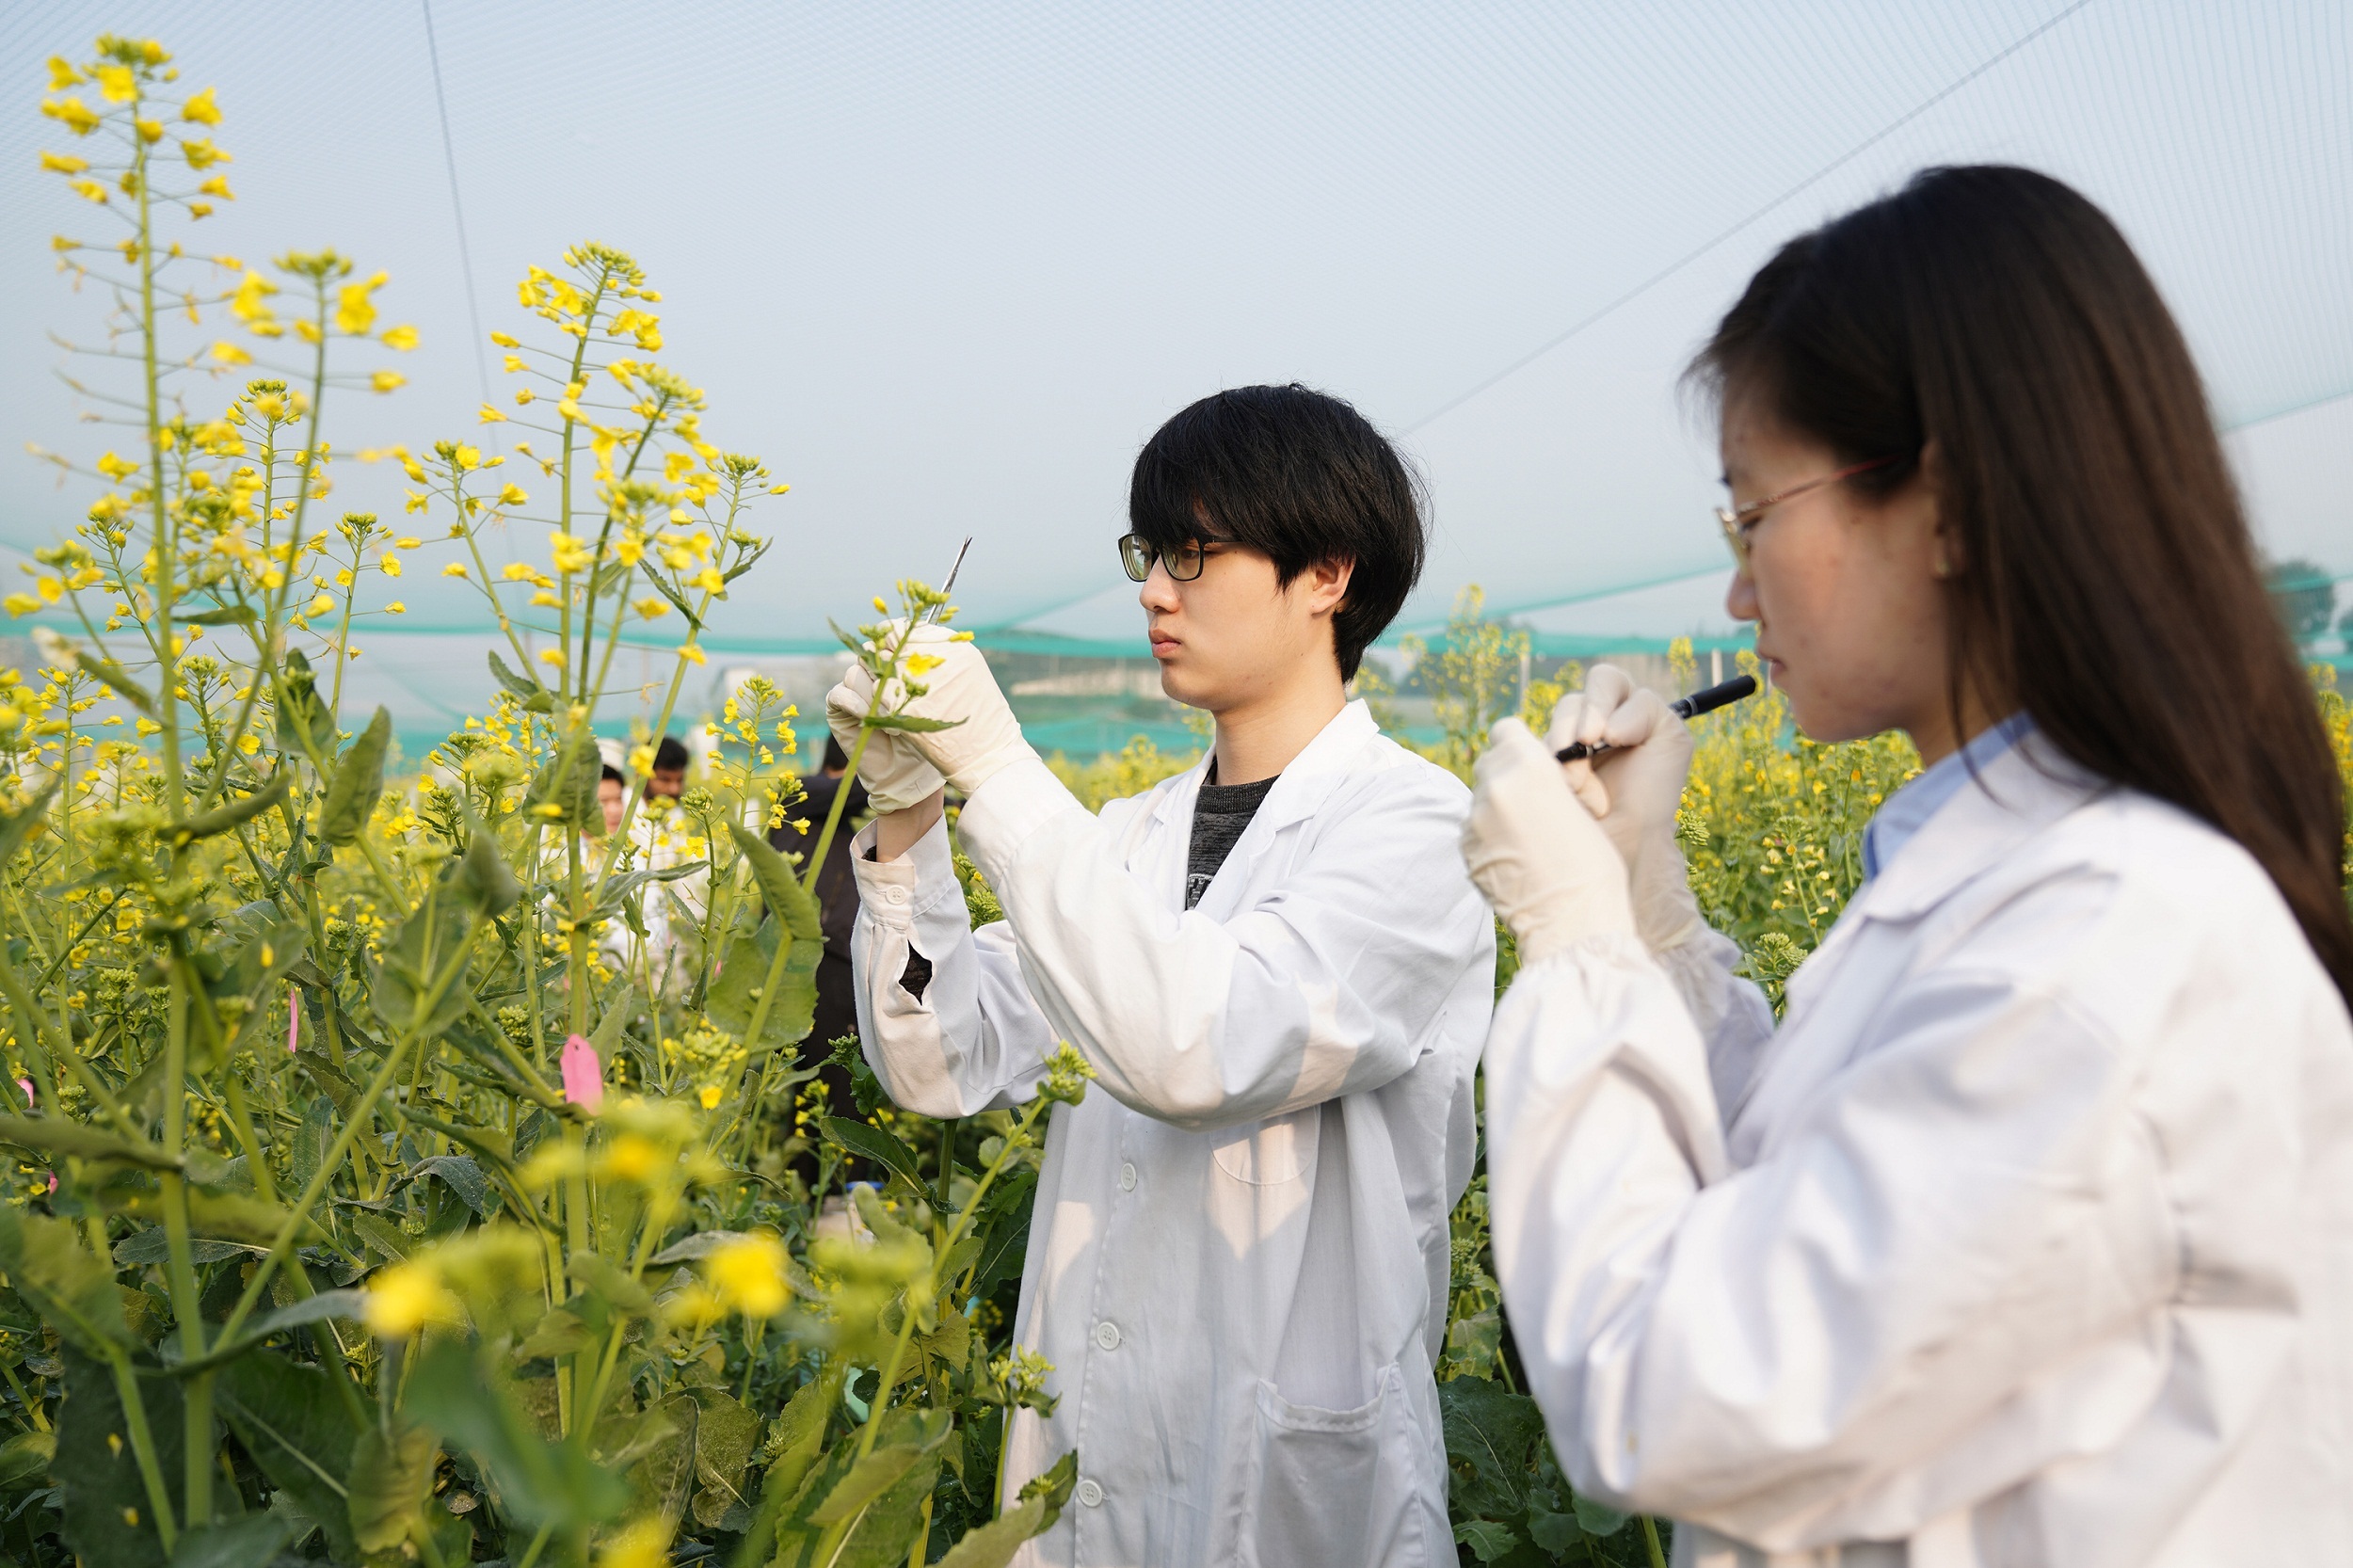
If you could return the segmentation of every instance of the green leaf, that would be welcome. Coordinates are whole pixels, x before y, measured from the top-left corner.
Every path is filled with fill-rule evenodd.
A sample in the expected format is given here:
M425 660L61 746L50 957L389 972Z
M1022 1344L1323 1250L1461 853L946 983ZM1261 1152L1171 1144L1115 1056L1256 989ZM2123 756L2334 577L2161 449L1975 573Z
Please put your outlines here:
M1459 1378L1438 1384L1446 1452L1450 1462L1469 1468L1468 1478L1457 1471L1450 1489L1453 1511L1457 1517L1515 1517L1524 1511L1527 1486L1535 1473L1535 1450L1543 1432L1543 1418L1532 1400L1481 1378Z
M334 1560L352 1562L358 1558L347 1498L346 1478L352 1474L360 1432L331 1384L332 1374L321 1368L299 1364L270 1351L252 1351L220 1368L215 1385L216 1405L244 1448L279 1493L323 1529ZM314 1304L331 1296L356 1297L360 1292L346 1290L312 1299ZM304 1303L284 1309L281 1318L313 1304Z
M526 673L519 673L508 666L494 648L487 651L488 666L493 677L502 687L519 696L526 698L536 695L544 695L544 690L536 680Z
M467 1012L472 1001L462 972L454 973L428 1006L435 983L446 972L463 965L476 908L465 890L456 885L458 867L450 867L423 902L405 920L372 966L371 1003L394 1040L415 1033L438 1035Z
M296 1526L288 1518L268 1512L192 1528L183 1534L170 1560L170 1568L248 1568L271 1562L295 1535Z
M754 1056L797 1044L814 1024L815 972L824 952L822 940L792 940L776 922L763 922L752 934L737 936L727 949L727 956L705 999L705 1009L713 1023L741 1038ZM776 979L777 995L770 1004L758 1041L747 1037L779 941L792 942Z
M1528 1516L1529 1534L1538 1546L1556 1557L1561 1556L1586 1539L1587 1533L1574 1513L1555 1513L1531 1507Z
M256 612L248 605L225 605L191 613L175 611L174 618L179 624L207 626L252 624L257 618Z
M797 1489L819 1455L831 1413L839 1401L842 1380L840 1368L828 1366L828 1370L803 1385L785 1405L772 1438L777 1450L765 1480L765 1490L789 1496Z
M527 672L519 674L507 666L494 649L488 652L488 663L494 677L504 688L520 698L521 707L528 712L542 713L552 712L554 705L553 695L538 684Z
M0 1489L16 1490L27 1483L39 1483L49 1469L56 1449L56 1440L54 1432L22 1432L0 1446Z
M812 1524L830 1525L854 1516L896 1483L918 1460L933 1453L953 1432L953 1413L934 1409L912 1410L902 1407L885 1415L881 1445L856 1463L826 1495L823 1502L808 1515Z
M503 914L521 898L522 886L499 850L494 833L469 811L465 814L469 844L460 863L458 886L480 912L492 919Z
M456 1155L440 1155L419 1161L408 1169L412 1179L435 1178L440 1181L477 1216L486 1214L488 1196L488 1182L476 1161L472 1157Z
M729 823L729 833L750 868L767 908L777 917L795 940L823 942L822 914L813 896L802 887L788 860L762 837L735 823Z
M705 1388L696 1391L700 1409L695 1435L696 1470L700 1488L692 1505L696 1520L708 1528L719 1528L731 1510L749 1508L744 1493L745 1472L762 1425L760 1417L720 1390Z
M343 754L327 787L321 808L319 836L326 842L341 848L357 840L383 792L386 753L392 737L392 719L388 708L378 705L368 726Z
M1631 1516L1580 1496L1572 1495L1572 1506L1576 1520L1582 1528L1593 1535L1605 1537L1612 1535L1625 1527Z
M684 617L692 631L698 633L702 629L702 623L682 596L658 573L648 573L646 579Z
M319 1292L256 1319L246 1332L249 1337L259 1340L292 1328L334 1318L357 1320L363 1317L366 1291L359 1289L336 1289Z
M61 774L50 779L24 808L14 812L0 813L0 869L5 869L34 828L42 823L49 806L60 788L63 777Z
M283 656L280 675L280 691L276 702L276 724L280 749L294 756L309 759L313 750L322 760L333 753L335 738L335 718L316 694L315 679L306 656L298 649L288 649Z
M594 737L584 723L570 730L535 776L527 799L527 806L551 804L558 808L558 820L575 824L594 836L602 836L604 821L597 792L603 763Z
M1519 1544L1519 1537L1508 1527L1491 1520L1474 1519L1457 1524L1453 1529L1456 1543L1469 1546L1474 1557L1481 1563L1491 1562L1510 1552Z
M306 1188L322 1164L326 1154L335 1141L335 1105L326 1095L312 1096L291 1145L290 1175L292 1187L297 1193Z
M119 696L151 718L156 713L155 698L135 680L120 664L102 653L75 649L72 658L78 666L96 676Z
M1000 1178L985 1199L976 1221L983 1239L969 1293L984 1299L993 1294L1000 1283L1017 1276L1025 1261L1037 1178L1034 1171L1024 1169Z
M942 720L904 713L870 715L860 721L863 727L877 729L915 733L937 731L959 727L965 720Z
M924 1528L920 1507L935 1491L942 1463L938 1454L926 1454L872 1501L849 1532L833 1562L833 1568L902 1568Z
M117 1268L136 1268L167 1262L168 1256L168 1234L159 1225L135 1232L115 1245L110 1255ZM192 1261L200 1266L240 1256L256 1256L267 1252L266 1246L212 1240L192 1240L189 1244Z
M371 1248L390 1262L404 1262L420 1242L378 1216L362 1211L351 1214L349 1222L352 1227Z
M88 1249L72 1223L8 1206L0 1208L0 1267L9 1281L69 1342L94 1355L104 1354L108 1344L128 1347L139 1345L126 1322L113 1268Z
M61 1349L66 1392L56 1434L57 1450L50 1473L62 1485L65 1543L84 1562L114 1568L160 1568L167 1561L111 1368L104 1362L85 1356L70 1345ZM185 1517L179 1490L183 1469L184 1417L178 1387L161 1379L137 1384L165 1490L177 1516Z
M552 1444L540 1434L536 1421L504 1391L495 1371L460 1344L444 1340L428 1345L409 1380L403 1407L452 1444L472 1453L495 1480L505 1509L515 1519L530 1527L552 1526L560 1535L589 1528L616 1519L628 1505L631 1490L622 1479L592 1462L576 1444Z
M380 1425L364 1428L354 1446L345 1486L345 1502L352 1541L362 1554L395 1548L408 1538L412 1526L420 1522L440 1452L435 1429L420 1422L402 1421L388 1434ZM408 1403L416 1403L413 1382Z
M0 1114L0 1142L51 1154L163 1171L182 1170L184 1162L167 1154L160 1146L104 1128L72 1121L60 1114L25 1117Z
M957 1542L936 1568L1003 1568L1023 1543L1053 1527L1075 1487L1077 1473L1076 1450L1064 1453L1056 1464L1023 1487L1014 1507L1008 1509L996 1520L974 1529Z
M904 1179L920 1192L931 1196L929 1185L922 1179L915 1154L891 1133L870 1124L829 1115L822 1120L825 1135L838 1144L874 1161Z

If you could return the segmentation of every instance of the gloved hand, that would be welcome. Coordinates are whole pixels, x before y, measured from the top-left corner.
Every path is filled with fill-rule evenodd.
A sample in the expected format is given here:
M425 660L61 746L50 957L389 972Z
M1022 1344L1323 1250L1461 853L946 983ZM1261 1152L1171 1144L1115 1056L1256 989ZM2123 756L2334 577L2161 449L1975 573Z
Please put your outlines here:
M888 682L875 699L883 712L944 722L949 728L888 732L900 744L908 745L967 797L1007 764L1035 757L978 648L941 626L926 623L907 634L902 668L920 695L905 698L899 681ZM901 636L903 623L893 620L886 636Z
M1523 963L1534 963L1587 936L1636 933L1625 865L1607 835L1573 792L1550 748L1514 717L1496 724L1489 745L1476 764L1473 802L1463 832L1463 850L1471 877L1516 937Z
M878 728L869 736L863 754L856 750L861 722L872 705L873 679L862 665L854 663L841 682L832 688L826 698L826 714L832 734L846 757L857 757L857 774L878 813L893 813L913 808L942 788L943 778L903 732Z
M1545 744L1556 752L1573 742L1606 742L1611 749L1596 760L1577 760L1562 766L1569 785L1608 835L1626 865L1637 932L1652 952L1661 952L1690 936L1703 923L1697 902L1689 890L1687 866L1675 834L1676 815L1694 748L1688 727L1656 692L1636 688L1625 670L1603 663L1589 670L1582 691L1563 697L1554 710Z

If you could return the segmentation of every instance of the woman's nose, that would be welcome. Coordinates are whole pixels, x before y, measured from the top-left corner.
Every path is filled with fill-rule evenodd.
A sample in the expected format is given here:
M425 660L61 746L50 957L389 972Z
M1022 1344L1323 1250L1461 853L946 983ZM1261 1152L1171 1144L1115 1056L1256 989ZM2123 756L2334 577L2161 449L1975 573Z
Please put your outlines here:
M1761 618L1754 582L1746 569L1737 570L1728 589L1725 602L1727 613L1732 618L1741 621L1753 621Z

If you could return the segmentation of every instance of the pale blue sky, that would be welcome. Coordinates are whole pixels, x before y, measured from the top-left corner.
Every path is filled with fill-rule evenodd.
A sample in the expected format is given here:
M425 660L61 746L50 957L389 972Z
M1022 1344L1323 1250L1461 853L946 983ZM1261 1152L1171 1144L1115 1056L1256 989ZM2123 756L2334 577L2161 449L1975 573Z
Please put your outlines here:
M1436 500L1437 551L1410 620L1430 621L1465 581L1522 607L1692 573L1684 583L1535 616L1540 625L1661 635L1720 628L1712 454L1674 402L1674 373L1749 272L1777 241L1940 160L2032 163L2076 183L2118 216L2183 315L2227 423L2257 422L2233 445L2272 548L2353 572L2353 10L2338 1L2015 0L1597 5L671 5L439 2L432 11L483 327L515 327L514 276L586 236L632 249L666 294L664 360L710 390L715 439L763 455L796 488L767 514L784 540L720 627L748 644L816 638L894 576L936 574L963 533L979 535L961 589L968 620L1141 642L1141 620L1112 555L1132 454L1161 418L1219 385L1295 377L1351 397L1423 462ZM330 244L392 274L382 307L425 333L403 392L330 411L340 447L472 432L487 349L476 355L421 3L124 0L108 24L165 39L194 82L217 82L238 201L209 237L247 256ZM86 53L93 7L16 0L0 9L0 192L16 216L0 249L0 344L18 370L0 393L11 442L77 440L43 330L87 328L93 308L50 273L46 236L89 214L32 164L56 127L36 115L43 56ZM56 535L79 510L22 457L0 459L0 541L24 548ZM454 702L481 645L385 635L371 648ZM470 625L480 613L412 574L412 623ZM345 475L345 503L397 511L392 474ZM1592 325L1463 402L1463 395L1589 317Z

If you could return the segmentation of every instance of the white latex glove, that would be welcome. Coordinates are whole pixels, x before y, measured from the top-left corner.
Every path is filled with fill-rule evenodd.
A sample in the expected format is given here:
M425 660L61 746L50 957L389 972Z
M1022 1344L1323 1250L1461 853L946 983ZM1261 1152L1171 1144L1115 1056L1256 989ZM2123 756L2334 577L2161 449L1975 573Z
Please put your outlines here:
M1637 932L1654 953L1673 946L1694 934L1703 922L1675 831L1676 816L1694 748L1687 722L1674 715L1658 693L1636 688L1626 671L1603 663L1589 670L1582 691L1563 697L1554 711L1545 744L1555 752L1574 742L1606 742L1611 749L1596 760L1577 760L1562 766L1569 786L1607 833L1626 865Z
M979 649L969 641L958 638L946 627L928 624L916 627L905 644L908 657L902 665L918 695L906 699L894 680L878 695L882 711L948 723L951 727L933 730L889 732L898 743L912 746L931 767L968 798L1007 764L1036 758ZM897 638L903 623L893 621L887 635Z
M1514 717L1499 721L1476 766L1473 800L1462 838L1468 872L1517 939L1523 964L1540 961L1588 936L1636 934L1625 864L1600 825L1573 792L1551 750Z
M878 813L893 813L913 808L941 789L944 779L903 732L877 728L869 736L863 754L856 749L861 723L872 703L872 678L863 666L854 663L842 680L827 694L826 712L829 727L845 756L857 757L857 774Z

